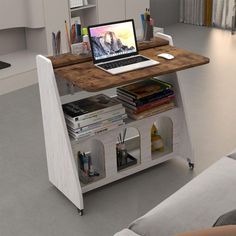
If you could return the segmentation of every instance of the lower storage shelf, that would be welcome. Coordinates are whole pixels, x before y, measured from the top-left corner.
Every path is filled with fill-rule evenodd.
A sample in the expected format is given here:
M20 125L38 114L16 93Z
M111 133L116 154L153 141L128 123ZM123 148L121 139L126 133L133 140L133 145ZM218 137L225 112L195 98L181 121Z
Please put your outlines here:
M164 150L162 151L158 151L152 152L152 160L158 159L162 157L172 153L173 152L173 148L172 147L164 146Z
M122 159L120 162L118 157L117 159L117 170L120 171L127 168L137 164L137 159L133 157L133 156L128 153L126 157L125 156L125 161L126 162L122 163Z
M166 161L178 155L178 149L176 145L178 145L178 126L179 117L178 108L174 108L174 109L140 120L132 122L107 133L94 136L89 139L79 142L73 143L72 147L77 163L82 192L87 192L125 177ZM77 158L78 152L83 153L88 153L91 157L93 168L99 175L97 176L88 176L87 166L85 173L81 167L79 159ZM163 148L155 150L152 144L153 139L152 128L154 124L156 126L158 133L158 137L160 137L163 144ZM119 155L127 157L122 161ZM118 147L122 150L121 154L118 154Z
M129 176L149 168L160 164L177 157L179 156L175 153L171 153L156 159L140 164L137 164L133 166L126 169L122 170L111 176L107 176L104 178L98 180L87 185L81 184L83 194L84 193L85 193L93 190L113 182Z

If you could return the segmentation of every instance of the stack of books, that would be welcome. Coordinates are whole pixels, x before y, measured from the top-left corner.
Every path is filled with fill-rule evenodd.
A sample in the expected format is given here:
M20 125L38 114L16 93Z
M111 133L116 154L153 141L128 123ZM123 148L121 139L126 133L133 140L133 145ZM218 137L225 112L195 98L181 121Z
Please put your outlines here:
M103 94L99 94L91 97L68 103L62 106L64 113L68 130L70 136L77 140L89 137L102 132L111 130L116 128L124 124L124 119L128 117L123 106L116 98L111 98Z
M174 91L171 89L172 85L168 83L159 80L155 78L139 82L118 88L117 87L117 92L118 98L126 108L126 111L129 117L136 120L145 118L146 117L151 116L156 114L174 108L174 96L175 98Z

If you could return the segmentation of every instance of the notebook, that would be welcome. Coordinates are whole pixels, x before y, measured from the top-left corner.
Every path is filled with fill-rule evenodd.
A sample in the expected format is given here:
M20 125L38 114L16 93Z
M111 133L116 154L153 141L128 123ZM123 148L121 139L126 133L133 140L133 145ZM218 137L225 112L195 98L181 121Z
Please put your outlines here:
M159 64L159 62L143 56L138 53L137 41L135 32L134 21L132 19L128 20L109 23L91 26L88 27L88 30L91 48L94 65L99 68L109 73L114 75L155 65Z

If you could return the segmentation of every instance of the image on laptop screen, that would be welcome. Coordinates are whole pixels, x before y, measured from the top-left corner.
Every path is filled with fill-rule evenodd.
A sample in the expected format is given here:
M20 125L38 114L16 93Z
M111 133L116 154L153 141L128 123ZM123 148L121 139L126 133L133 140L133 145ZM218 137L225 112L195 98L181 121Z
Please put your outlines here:
M135 33L132 19L127 21L107 24L106 25L94 26L89 27L90 41L92 50L95 61L107 59L111 59L112 57L116 57L123 56L129 54L136 53L137 49Z

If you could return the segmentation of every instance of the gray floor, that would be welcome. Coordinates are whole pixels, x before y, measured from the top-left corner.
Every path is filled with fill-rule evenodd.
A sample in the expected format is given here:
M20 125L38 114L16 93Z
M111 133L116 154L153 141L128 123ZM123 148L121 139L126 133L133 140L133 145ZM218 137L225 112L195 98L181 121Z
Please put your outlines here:
M182 186L192 178L235 147L236 133L235 125L236 117L235 95L236 81L236 36L231 36L230 32L218 30L179 24L165 30L173 35L176 46L182 47L210 57L211 61L209 65L192 69L178 73L182 80L183 94L186 99L186 106L190 119L190 131L194 144L196 156L196 167L194 172L189 171L184 161L174 160L130 177L85 195L86 214L82 217L78 216L74 206L48 182L40 108L38 87L35 85L0 97L0 235L9 236L36 236L40 235L71 236L75 235L86 236L110 236L117 231L123 228L133 220L146 212Z

